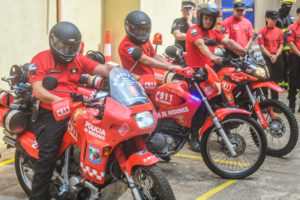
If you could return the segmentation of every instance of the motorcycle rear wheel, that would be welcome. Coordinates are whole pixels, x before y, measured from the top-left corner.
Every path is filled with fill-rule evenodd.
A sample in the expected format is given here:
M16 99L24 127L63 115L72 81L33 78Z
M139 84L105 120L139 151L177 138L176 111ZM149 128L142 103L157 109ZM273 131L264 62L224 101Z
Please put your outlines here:
M264 161L266 156L267 141L263 130L259 124L252 118L244 114L230 114L221 123L222 126L230 141L235 147L237 155L233 157L230 153L215 126L211 127L204 132L201 139L201 153L204 161L208 168L216 174L224 178L233 179L239 179L247 177L257 171ZM256 137L255 142L253 138L254 133ZM255 157L251 160L251 156Z
M174 195L171 187L168 181L162 171L155 165L150 165L152 166L138 166L134 168L132 174L135 184L136 184L142 198L144 200L156 199L157 200L175 200L175 196Z

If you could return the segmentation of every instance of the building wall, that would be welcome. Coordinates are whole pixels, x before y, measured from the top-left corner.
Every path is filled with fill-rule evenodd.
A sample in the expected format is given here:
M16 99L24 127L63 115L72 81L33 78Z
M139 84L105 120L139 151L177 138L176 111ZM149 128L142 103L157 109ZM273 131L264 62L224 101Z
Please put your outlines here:
M17 0L13 1L7 0L1 0L0 13L1 22L0 23L1 36L0 41L0 76L4 76L8 74L10 67L15 64L23 64L29 62L36 53L46 48L48 43L48 38L47 33L49 29L55 22L55 14L53 14L56 6L53 1L49 1L49 6L47 5L47 1L33 0ZM7 85L2 83L0 82L0 86ZM48 18L47 15L48 10L49 12Z
M81 32L82 36L82 40L85 44L84 53L88 50L98 50L98 46L101 42L102 34L103 34L102 27L102 0L63 0L63 13L62 20L71 22L77 25L77 26Z
M105 31L110 30L111 31L112 59L115 62L121 63L119 58L118 51L118 47L121 41L124 37L126 35L124 26L124 22L126 17L129 12L136 10L140 10L140 0L104 0L103 5L103 31L102 44L99 50L103 52Z
M1 34L0 43L0 76L8 75L10 67L15 64L24 64L30 62L33 56L39 52L49 48L48 39L48 35L51 28L56 22L57 18L56 5L56 0L1 0L0 13L1 20L0 25ZM81 31L86 50L91 49L97 50L101 40L102 2L101 0L63 0L63 20L67 20L76 24ZM0 87L4 87L8 84L0 82Z
M162 54L167 46L172 45L173 45L175 40L172 34L171 35L171 30L172 24L175 18L177 18L182 17L181 10L181 0L172 0L172 3L170 3L170 0L141 0L141 10L147 13L148 14L152 21L152 27L150 39L151 43L153 41L153 37L156 32L161 33L163 37L163 44L159 46L158 47L158 54Z

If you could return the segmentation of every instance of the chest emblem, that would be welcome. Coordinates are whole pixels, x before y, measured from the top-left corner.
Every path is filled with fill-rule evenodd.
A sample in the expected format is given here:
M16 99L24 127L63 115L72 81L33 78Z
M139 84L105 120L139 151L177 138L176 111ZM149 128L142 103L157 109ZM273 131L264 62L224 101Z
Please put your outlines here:
M78 73L79 70L76 68L72 68L74 69L70 69L71 74L75 74Z
M52 73L61 73L61 70L55 69L50 69L49 72Z

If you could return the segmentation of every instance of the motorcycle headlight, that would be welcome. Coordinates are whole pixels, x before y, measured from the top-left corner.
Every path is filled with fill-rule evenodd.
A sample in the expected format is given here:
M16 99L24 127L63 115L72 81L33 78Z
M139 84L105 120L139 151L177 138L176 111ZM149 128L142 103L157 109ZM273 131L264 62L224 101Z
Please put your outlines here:
M134 117L140 129L141 128L145 128L153 126L155 122L154 123L154 118L151 112L150 111L146 111L144 112L138 113L134 115Z
M267 74L266 70L265 69L261 67L257 67L257 68L254 72L255 76L259 78L265 78Z

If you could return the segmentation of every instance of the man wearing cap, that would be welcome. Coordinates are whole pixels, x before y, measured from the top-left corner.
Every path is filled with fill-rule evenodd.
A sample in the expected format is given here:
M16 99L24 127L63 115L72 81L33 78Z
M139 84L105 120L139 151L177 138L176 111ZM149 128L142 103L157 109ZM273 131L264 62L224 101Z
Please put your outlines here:
M284 42L283 38L283 34L281 30L275 26L277 19L278 12L277 11L269 10L270 11L266 11L266 15L265 15L267 23L267 25L258 32L258 41L262 52L270 73L271 80L277 83L282 80L283 70L282 61L282 57L281 55ZM278 100L278 93L272 90L271 91L271 98L274 99ZM268 93L267 88L264 92L266 96L267 97L268 97Z
M183 16L184 17L175 19L172 26L171 33L174 35L175 39L175 45L181 46L185 52L186 50L185 44L186 38L186 34L189 28L194 25L196 24L196 19L197 18L193 17L194 10L196 10L195 5L195 3L188 1L183 1L181 11Z
M298 8L297 11L297 22L293 23L288 29L287 34L287 38L288 44L290 48L290 54L289 59L290 63L289 68L290 66L289 73L289 87L288 96L289 102L289 106L295 113L295 103L296 99L297 89L299 89L300 79L300 8ZM300 109L297 111L300 112Z
M221 29L223 33L225 38L234 40L236 42L241 46L244 48L248 48L249 44L250 44L253 33L253 30L251 22L248 19L244 18L245 10L245 4L241 1L236 1L234 4L234 10L233 8L234 15L224 20L222 24L222 28Z
M282 55L283 55L283 70L284 68L283 75L283 83L278 83L281 85L279 86L283 86L287 87L288 85L286 84L288 79L289 63L289 52L290 48L287 41L287 31L289 26L294 23L295 19L293 15L290 12L291 9L293 4L293 0L281 0L282 4L281 7L278 12L278 19L276 25L276 27L280 28L282 31L284 35L284 43Z

